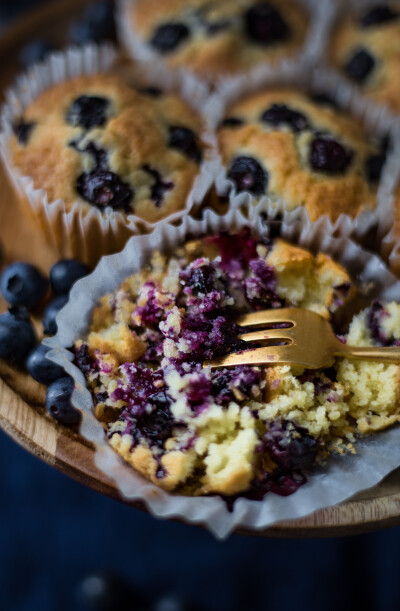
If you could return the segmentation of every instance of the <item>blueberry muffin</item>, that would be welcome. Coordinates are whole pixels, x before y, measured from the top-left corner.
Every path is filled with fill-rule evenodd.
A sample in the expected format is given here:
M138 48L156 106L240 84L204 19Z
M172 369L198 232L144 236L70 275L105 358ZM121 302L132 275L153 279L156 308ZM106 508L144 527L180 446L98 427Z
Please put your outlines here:
M312 222L325 214L334 222L341 213L354 217L365 208L373 209L376 204L376 190L386 155L387 141L374 142L365 135L359 123L339 110L333 101L322 95L310 97L299 91L288 89L273 89L259 92L233 104L228 110L218 130L219 147L228 178L233 182L236 192L247 191L257 198L267 195L274 200L284 200L289 211L301 205L306 208Z
M221 0L217 1L203 0L139 0L132 4L131 13L134 30L153 52L159 55L172 67L185 67L205 79L214 81L220 77L247 70L263 62L273 62L299 52L303 45L309 21L307 13L301 5L294 0Z
M341 360L331 369L318 371L281 367L240 366L214 370L201 366L204 361L218 355L249 347L241 338L235 319L239 313L295 305L315 311L330 320L348 305L355 291L347 272L329 257L321 253L316 255L279 239L254 239L246 229L237 234L223 234L189 242L169 257L156 253L146 269L126 279L115 292L104 296L94 310L88 334L75 343L75 361L85 375L94 398L96 417L102 422L111 445L124 459L147 478L164 489L190 495L220 494L231 498L238 494L260 499L268 490L284 495L290 494L306 481L306 474L332 452L351 449L356 435L386 427L399 419L399 366ZM376 302L370 309L358 315L351 324L347 340L359 345L400 343L400 305Z
M330 48L330 59L333 65L354 84L359 87L366 96L377 103L386 105L397 113L400 109L400 2L391 2L386 4L381 3L365 8L346 12L338 22L333 32Z
M13 163L22 175L32 177L35 187L45 189L49 201L64 200L66 214L72 210L77 201L83 216L95 208L109 216L112 211L119 212L127 218L132 214L152 224L184 208L198 172L203 153L200 137L202 126L199 118L175 95L164 93L156 89L134 89L120 77L108 74L91 76L82 76L52 87L40 95L14 124L14 133L10 145Z

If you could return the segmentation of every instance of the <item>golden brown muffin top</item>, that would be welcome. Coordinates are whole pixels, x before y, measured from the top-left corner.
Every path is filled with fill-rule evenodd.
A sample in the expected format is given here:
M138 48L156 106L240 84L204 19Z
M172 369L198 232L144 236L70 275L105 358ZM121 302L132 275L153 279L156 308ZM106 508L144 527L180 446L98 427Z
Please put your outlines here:
M304 42L309 20L304 8L294 0L224 0L215 1L204 0L140 0L132 4L132 20L135 29L152 50L159 54L173 67L183 66L193 71L204 79L213 80L225 75L247 70L262 62L273 62L284 57L292 55L300 49Z
M175 95L151 89L138 90L128 85L121 77L108 74L100 74L92 76L82 76L52 87L39 96L26 110L23 116L14 125L15 134L10 143L14 163L22 175L32 177L35 187L46 189L49 202L63 198L68 210L77 201L88 211L94 206L103 211L108 208L127 214L133 214L149 222L155 222L185 207L186 201L199 170L199 164L202 157L202 145L200 141L201 121L189 107Z
M235 183L237 192L248 191L257 197L268 195L274 200L284 199L289 210L302 205L306 208L312 221L326 213L333 222L343 213L355 217L365 206L372 209L376 204L376 190L380 172L385 156L385 150L369 140L356 120L343 114L326 98L319 98L315 101L302 92L291 89L274 89L254 94L234 104L229 108L219 130L219 144L223 160L228 170L228 177Z
M400 110L400 2L390 2L351 12L346 12L337 23L332 36L329 53L332 64L337 68L353 83L360 87L365 94L376 102L387 105L396 112Z

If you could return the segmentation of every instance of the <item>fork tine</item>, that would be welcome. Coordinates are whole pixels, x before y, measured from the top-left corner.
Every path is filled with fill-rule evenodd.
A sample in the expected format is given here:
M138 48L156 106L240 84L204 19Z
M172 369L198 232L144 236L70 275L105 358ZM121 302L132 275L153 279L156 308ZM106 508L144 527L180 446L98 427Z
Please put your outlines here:
M265 310L246 314L238 318L236 322L238 325L243 327L250 326L257 326L276 323L290 323L295 324L295 320L292 320L295 308L283 308L281 309L273 309L266 311Z
M243 334L239 336L242 340L250 342L252 341L275 340L293 340L292 332L294 327L286 329L274 329L260 330L248 333Z
M292 352L289 346L273 346L269 347L262 347L238 352L225 356L215 358L211 361L205 361L202 366L214 368L223 367L228 367L238 365L250 365L281 364L288 364L293 363L293 359L291 357Z

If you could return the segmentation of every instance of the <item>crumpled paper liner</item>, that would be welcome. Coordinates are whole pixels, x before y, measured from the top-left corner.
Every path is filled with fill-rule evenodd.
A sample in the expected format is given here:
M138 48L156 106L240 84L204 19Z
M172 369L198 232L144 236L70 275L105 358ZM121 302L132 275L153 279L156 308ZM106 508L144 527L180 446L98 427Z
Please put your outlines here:
M130 236L152 231L158 223L150 223L132 214L125 215L110 208L102 211L93 206L88 211L78 202L68 207L62 199L49 201L45 190L34 185L32 178L23 176L13 164L8 146L8 142L12 134L12 122L23 113L25 108L45 90L51 86L77 76L109 71L116 65L117 57L116 50L108 44L98 46L92 44L82 47L70 48L63 52L56 52L18 79L15 87L8 91L1 118L0 151L10 178L29 214L35 218L46 239L61 256L74 257L93 265L101 255L121 250ZM201 165L198 175L182 209L158 222L178 222L187 214L196 203L203 200L212 183L212 178L209 168L209 163L206 159ZM196 109L201 103L202 91L187 83L178 82L166 75L160 80L157 69L152 72L151 65L137 67L136 73L145 75L147 81L163 85L165 89L178 91L189 104ZM203 139L206 145L210 137L205 133Z
M269 219L280 215L288 221L299 216L309 227L313 225L305 208L301 206L289 211L284 200L273 200L268 196L257 198L247 193L237 193L233 182L227 178L227 172L219 153L216 131L229 106L236 101L260 90L278 86L292 86L303 90L325 93L338 102L339 106L361 122L366 133L380 137L393 132L392 119L390 115L384 108L368 105L363 97L339 77L334 71L323 68L313 68L307 60L300 58L300 60L286 61L281 64L278 70L270 66L262 66L247 76L233 77L222 82L216 91L210 95L204 110L208 123L208 131L214 135L213 146L214 154L212 160L217 194L228 199L229 208L234 209L240 208L245 203L250 208L257 204L257 210L262 211ZM369 232L386 223L392 209L393 182L389 173L385 169L395 154L396 130L376 195L377 206L372 210L366 206L355 218L343 213L334 223L327 216L321 216L317 222L324 222L327 230L331 235L351 237L359 242Z
M63 366L74 379L76 387L73 396L73 404L81 410L83 416L80 431L83 437L96 445L95 460L97 466L114 481L123 498L130 501L142 500L153 515L163 518L178 518L184 521L205 526L218 538L224 539L237 528L264 529L279 521L300 518L318 509L336 504L375 484L400 464L400 427L395 427L373 436L365 437L356 443L357 455L333 456L328 460L327 466L309 477L309 481L290 497L281 497L269 492L261 502L240 498L235 502L233 512L229 512L225 503L220 497L187 497L167 493L145 479L126 464L111 448L107 441L102 427L92 414L93 402L82 372L72 363L73 355L67 348L87 332L93 308L103 294L114 290L125 277L141 269L148 262L155 249L171 254L186 238L228 230L237 231L249 225L256 236L266 235L268 231L260 215L250 222L238 209L221 216L208 209L201 221L186 217L178 228L163 223L151 235L132 237L121 253L103 258L92 274L76 283L71 292L70 300L57 317L58 331L56 337L44 341L52 348L50 358ZM297 223L288 224L282 221L282 236L303 246L328 253L346 267L371 299L378 296L388 300L400 300L400 283L387 269L379 258L365 251L347 238L333 238L326 234L323 226L314 225L310 227Z
M208 88L230 80L231 76L222 76L214 81L212 77L205 79L199 76L188 68L170 68L167 63L163 61L159 54L150 47L137 33L132 15L131 6L138 0L117 0L116 19L118 32L118 36L131 56L133 58L143 62L153 62L159 65L160 74L167 72L175 78L195 84L197 88ZM297 58L313 63L317 61L323 51L327 33L334 9L330 0L297 0L299 4L303 5L310 18L308 31L302 47L297 54ZM258 64L256 68L241 73L245 79L263 65L269 65L267 60L264 64ZM280 68L287 60L284 58L273 63L274 68L279 72Z

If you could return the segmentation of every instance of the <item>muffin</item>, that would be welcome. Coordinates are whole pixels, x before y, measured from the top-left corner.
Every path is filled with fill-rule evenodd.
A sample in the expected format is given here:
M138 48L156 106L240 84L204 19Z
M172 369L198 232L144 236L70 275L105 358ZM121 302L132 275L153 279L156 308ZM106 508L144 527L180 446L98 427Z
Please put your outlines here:
M263 62L272 63L283 58L299 53L304 43L309 21L309 16L303 6L294 0L222 0L218 2L207 0L162 0L141 0L132 3L129 10L133 30L153 53L164 59L171 68L184 67L202 78L214 82L220 77L246 71Z
M258 199L267 194L273 201L284 200L288 211L300 206L305 207L312 222L325 214L334 222L342 213L354 217L364 209L374 209L376 205L376 190L386 157L387 140L375 141L367 137L359 123L339 110L334 101L324 95L309 97L303 92L292 89L270 89L254 94L231 105L218 129L219 150L229 179L233 182L236 192L247 191Z
M250 347L240 337L240 331L235 322L237 315L244 312L295 305L315 311L330 320L348 307L355 290L345 269L323 254L314 255L281 239L254 239L247 229L232 235L225 233L188 242L169 257L156 253L146 269L126 279L115 292L104 296L94 310L88 334L75 343L75 362L85 375L94 399L96 417L102 422L111 446L134 468L163 489L189 495L219 494L229 498L241 495L260 499L268 490L284 495L290 494L306 481L306 474L333 452L353 450L355 436L388 426L399 419L399 366L339 359L334 367L325 370L313 371L290 367L264 367L242 366L214 370L202 366L204 361L218 355ZM347 340L357 345L389 345L400 341L400 305L376 303L353 320Z
M332 35L329 50L329 58L334 67L361 90L366 96L376 103L385 105L395 112L400 111L400 2L391 2L357 9L352 12L347 10L338 21Z
M93 217L93 211L97 211L104 224L112 225L118 212L122 230L132 224L132 216L146 224L152 224L184 210L195 180L203 154L201 138L202 123L199 117L176 95L149 88L134 89L120 75L104 74L81 76L51 87L37 97L13 123L14 133L9 142L12 163L20 175L32 177L35 189L45 189L49 204L44 203L40 220L48 214L48 207L53 202L61 200L65 205L52 221L56 237L65 227L67 217L72 228L70 239L74 241L74 225L80 225L83 219Z

